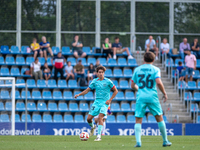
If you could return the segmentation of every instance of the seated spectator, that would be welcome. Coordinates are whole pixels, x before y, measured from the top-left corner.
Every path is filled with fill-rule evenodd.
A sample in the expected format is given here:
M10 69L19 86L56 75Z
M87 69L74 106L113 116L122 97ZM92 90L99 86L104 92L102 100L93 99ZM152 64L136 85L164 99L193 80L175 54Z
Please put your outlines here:
M184 59L187 54L188 50L190 50L190 45L191 44L187 43L187 38L184 38L182 44L181 42L179 46L180 54L181 58Z
M179 66L177 68L179 75L179 81L183 81L184 79L184 75L185 77L184 72L184 67L182 66L182 62L180 61L178 62Z
M38 58L36 58L34 62L31 63L30 68L31 73L30 76L32 77L33 76L34 77L36 82L37 82L39 76L40 79L43 79L42 74L41 67L41 63L40 63Z
M150 51L154 53L156 53L156 60L158 60L158 48L156 47L156 43L154 39L153 40L153 36L149 36L149 40L148 38L145 42L145 48L146 52Z
M77 76L84 77L84 72L85 74L84 70L84 66L82 64L82 60L81 59L77 62L79 63L75 65L74 68L75 77L77 78Z
M47 86L48 82L48 81L51 76L51 71L49 67L48 66L47 62L45 62L43 69L44 77L46 81L45 82Z
M50 43L47 41L45 36L42 37L42 42L39 43L41 44L39 44L42 51L44 55L46 62L47 60L47 53L48 51L53 58L53 53L51 47L50 48Z
M129 51L128 47L124 48L122 48L122 43L119 42L119 37L115 37L115 43L112 44L113 55L113 59L116 59L116 54L121 54L125 51L126 51L128 55L128 59L133 59L133 55L132 57Z
M61 79L63 79L63 73L64 75L63 70L63 68L66 61L67 60L63 57L61 52L58 52L57 56L54 57L51 61L52 64L55 68L54 74L54 78L57 82L58 77L57 73L58 75L58 71L59 72L61 76ZM54 63L53 65L53 61L54 59Z
M105 42L106 43L102 44L103 50L103 54L106 54L107 59L111 58L112 52L112 46L110 42L109 44L109 38L107 38L106 37Z
M88 73L88 84L89 86L89 81L92 80L93 80L93 78L95 75L96 74L95 71L94 65L91 63L89 67L88 71L87 75Z
M200 50L198 40L198 38L195 38L193 43L191 43L191 49L193 53L196 57L198 59L200 59Z
M79 36L77 35L75 35L74 40L72 43L72 49L74 53L74 55L78 60L79 56L82 58L84 58L86 55L86 53L82 51L82 49L83 45L81 41L79 41Z
M186 51L187 54L185 58L186 68L186 76L185 80L187 84L188 80L188 76L190 76L190 81L194 80L193 79L193 72L196 68L196 59L195 55L191 54L191 51L190 50L186 50L187 52Z
M67 77L66 76L66 80L67 82L70 77L73 79L74 79L73 68L71 65L71 63L69 60L67 63L67 66L65 66L65 74Z
M162 54L166 53L169 58L170 56L169 43L167 43L167 38L164 38L163 40L163 44L162 42L160 46Z
M97 66L98 67L101 66L100 62L101 61L97 60L95 66L94 67L96 71ZM97 76L97 73L95 70L95 75L94 78L98 77Z
M40 51L40 46L37 42L37 39L35 38L33 38L33 42L30 47L31 47L31 48L34 53L34 59L36 59L37 55L40 54L40 57L43 57L43 54L41 50Z

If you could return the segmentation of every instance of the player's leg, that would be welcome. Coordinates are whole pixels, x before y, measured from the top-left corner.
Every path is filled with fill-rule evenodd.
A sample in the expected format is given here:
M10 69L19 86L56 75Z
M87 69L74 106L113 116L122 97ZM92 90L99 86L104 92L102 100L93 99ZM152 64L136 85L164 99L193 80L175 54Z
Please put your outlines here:
M94 133L94 131L96 127L96 125L94 125L92 119L95 117L93 116L89 114L88 113L87 121L89 125L91 128L90 132L90 136L92 136Z
M93 141L101 141L101 132L103 128L103 120L104 114L100 113L98 119L98 133L97 138Z

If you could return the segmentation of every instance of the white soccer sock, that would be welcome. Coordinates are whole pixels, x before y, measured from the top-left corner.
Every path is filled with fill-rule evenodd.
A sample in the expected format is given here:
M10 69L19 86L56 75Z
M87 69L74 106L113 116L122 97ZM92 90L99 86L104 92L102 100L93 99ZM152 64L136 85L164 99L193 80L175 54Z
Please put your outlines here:
M104 122L103 125L102 134L105 134L106 124L106 122Z

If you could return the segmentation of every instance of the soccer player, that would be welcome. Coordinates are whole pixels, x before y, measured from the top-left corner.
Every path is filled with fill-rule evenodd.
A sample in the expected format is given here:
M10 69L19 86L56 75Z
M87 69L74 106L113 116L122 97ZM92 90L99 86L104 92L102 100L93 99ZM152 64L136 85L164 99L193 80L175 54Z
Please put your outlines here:
M170 146L171 146L172 143L168 141L167 136L166 127L162 114L162 110L161 106L159 102L156 85L157 85L160 90L163 94L164 103L165 102L166 102L168 98L165 89L161 80L160 69L152 65L154 61L155 57L155 55L151 52L146 52L144 55L144 60L145 64L142 65L134 70L134 73L132 79L131 88L137 91L136 102L136 106L135 115L136 119L135 130L136 143L135 147L141 147L141 130L142 118L144 117L145 113L146 107L148 107L150 111L155 117L156 121L158 122L158 126L162 135L163 141L163 147Z
M113 83L110 79L104 77L104 74L106 70L106 68L102 66L98 66L96 70L98 78L93 79L93 80L87 89L82 92L79 94L75 95L75 98L79 97L79 96L87 94L89 91L95 89L96 91L96 98L92 106L87 118L87 121L91 128L90 135L91 136L92 136L96 127L96 125L94 125L92 120L95 116L99 115L98 120L98 133L97 138L93 141L101 141L101 133L103 126L103 117L107 115L107 110L109 105L115 96L117 95L118 91L114 84ZM110 90L112 89L114 92L110 99Z

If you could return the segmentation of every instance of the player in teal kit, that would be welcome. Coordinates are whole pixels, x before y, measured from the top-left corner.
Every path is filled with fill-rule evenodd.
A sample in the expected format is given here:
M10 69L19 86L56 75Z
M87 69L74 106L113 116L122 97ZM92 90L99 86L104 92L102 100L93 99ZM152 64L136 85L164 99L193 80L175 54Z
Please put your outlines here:
M102 66L100 66L96 68L98 78L94 79L93 80L91 83L88 88L79 94L75 95L75 99L76 98L79 96L87 94L90 90L96 90L96 98L92 106L88 116L87 119L88 124L91 126L90 136L92 136L96 127L93 123L92 119L96 116L99 115L98 120L98 135L95 141L101 141L101 131L103 127L103 117L107 115L107 110L109 105L115 96L117 95L118 91L113 83L110 79L104 77L104 74L106 70L106 68ZM110 90L112 89L114 91L112 96L110 99Z
M134 70L134 75L133 73L131 88L137 91L136 102L135 116L136 118L135 131L136 143L135 147L141 147L141 129L142 119L144 116L146 111L146 107L148 107L151 113L155 116L156 120L158 123L159 128L162 135L163 141L163 146L171 146L172 143L169 142L167 138L166 127L162 114L162 109L158 97L156 85L157 85L160 90L163 94L163 98L165 103L167 99L167 94L164 88L163 84L161 80L160 69L152 65L154 61L155 57L155 55L151 52L146 52L144 55L144 60L145 64L142 65Z

